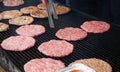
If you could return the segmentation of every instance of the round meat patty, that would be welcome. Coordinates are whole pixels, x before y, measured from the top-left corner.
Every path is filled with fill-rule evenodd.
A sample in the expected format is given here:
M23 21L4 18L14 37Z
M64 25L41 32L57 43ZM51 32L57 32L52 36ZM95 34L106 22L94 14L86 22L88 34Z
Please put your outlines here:
M46 10L46 3L41 3L36 6L41 10ZM54 7L56 8L58 5L58 3L53 3Z
M24 4L24 0L3 0L3 4L6 6L18 6Z
M47 11L45 10L40 10L38 11L34 11L30 13L31 16L35 18L47 18L48 16Z
M39 51L48 56L55 57L63 57L68 55L73 52L74 46L66 41L62 40L50 40L50 41L42 43L38 48Z
M19 36L12 36L2 41L1 45L3 49L13 51L21 51L31 48L33 45L34 47L35 41L35 39L31 37Z
M63 62L62 61L49 58L42 58L40 59L35 59L31 60L24 65L24 71L27 72L55 72L60 69L65 68L65 66Z
M5 19L9 19L21 16L23 14L18 10L6 10L8 11L4 11L0 14L2 14L2 18Z
M32 37L40 35L44 33L45 31L45 27L41 25L26 25L22 26L17 29L16 30L17 34L19 34L25 36L32 36Z
M0 32L7 31L7 30L9 27L9 25L4 23L0 22Z
M29 14L33 12L34 11L38 11L38 8L35 6L26 6L28 7L24 7L20 9L20 13L21 12L25 14Z
M60 15L68 13L72 10L68 7L60 5L59 4L56 8L56 14Z
M110 29L110 25L107 23L103 21L88 21L84 22L81 26L82 29L88 32L93 33L103 33L109 30Z
M69 27L62 29L61 29L57 31L56 35L58 38L70 41L74 41L84 39L86 36L87 38L87 32L82 30L83 29L78 28Z
M92 58L89 59L85 59L77 60L69 65L70 66L77 63L81 63L88 66L89 67L93 69L97 72L112 72L112 67L110 66L111 65L106 62L100 59Z
M13 25L24 25L31 24L34 20L34 18L30 16L19 16L21 17L17 17L10 19L9 18L9 23Z

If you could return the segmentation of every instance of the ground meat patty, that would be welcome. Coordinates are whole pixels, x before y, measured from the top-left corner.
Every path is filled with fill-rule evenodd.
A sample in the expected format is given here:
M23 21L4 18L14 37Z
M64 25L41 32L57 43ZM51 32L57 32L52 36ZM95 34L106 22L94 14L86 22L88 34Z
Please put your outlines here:
M9 25L4 23L0 22L0 32L6 31L9 27Z
M33 12L34 11L38 11L38 8L35 6L26 6L28 7L24 7L20 9L20 13L21 12L25 14L29 14Z
M83 29L78 28L68 27L67 28L61 29L57 31L56 36L61 39L64 39L70 41L74 41L84 39L86 36L87 38L87 32L82 30Z
M2 14L2 18L5 19L9 19L21 16L23 14L18 10L6 10L8 11L4 11L0 14Z
M32 37L40 35L44 33L45 31L45 27L44 27L41 25L25 25L23 26L22 26L17 29L16 30L17 34L19 34L25 36L32 36Z
M82 29L88 32L93 33L103 33L109 30L110 29L110 25L107 23L103 21L88 21L84 22L81 26Z
M112 68L109 63L106 62L100 59L92 58L88 58L90 59L86 59L76 60L76 61L71 63L69 66L70 66L76 63L81 63L86 65L93 69L97 72L112 72Z
M41 10L46 10L46 3L41 3L36 6ZM58 3L53 3L54 7L56 8L58 5Z
M24 4L24 0L3 0L3 4L6 6L18 6Z
M34 18L30 16L19 16L21 17L17 17L10 19L9 20L9 24L16 25L24 25L31 24L34 20Z
M38 48L39 51L48 56L55 57L63 57L69 55L71 52L72 54L73 48L74 46L66 41L62 40L50 40L50 41L42 43Z
M56 60L49 58L42 58L40 59L34 59L28 62L24 65L24 71L27 72L56 72L56 71L65 67L64 63L58 60Z
M48 16L47 11L45 10L41 10L37 11L33 11L32 13L29 14L33 17L36 18L47 18Z
M71 11L72 10L68 7L60 5L59 4L56 8L56 14L60 15L65 14Z
M27 49L33 46L34 46L35 42L35 39L31 37L19 36L12 36L2 41L1 45L3 49L13 51L22 51Z

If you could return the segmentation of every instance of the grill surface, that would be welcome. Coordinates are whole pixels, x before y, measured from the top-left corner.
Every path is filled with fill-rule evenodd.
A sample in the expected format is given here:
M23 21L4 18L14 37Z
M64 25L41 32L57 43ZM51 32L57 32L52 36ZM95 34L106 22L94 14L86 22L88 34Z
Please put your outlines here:
M119 55L120 47L120 31L119 27L112 25L112 23L110 23L111 25L111 29L109 31L102 34L95 34L89 33L87 38L83 39L85 40L77 41L70 41L75 47L73 53L68 56L60 58L55 58L53 59L58 59L63 61L66 65L66 66L70 63L78 59L90 58L93 57L103 59L103 60L108 62L112 67L113 68L113 72L120 72L120 53ZM87 20L97 20L97 18L93 17L78 11L73 10L69 13L64 15L59 16L59 20L55 21L55 24L56 28L54 29L50 29L49 27L48 20L46 19L39 19L35 18L35 20L33 24L40 24L46 27L46 33L45 33L40 36L35 37L36 41L37 41L34 47L25 51L19 52L9 51L3 50L1 47L0 50L2 50L7 57L17 68L21 70L21 72L24 72L23 67L24 64L30 60L36 58L41 58L45 57L48 58L48 56L46 56L41 53L37 50L38 46L43 42L48 41L52 39L57 39L59 38L55 37L55 34L58 29L66 27L77 27L79 28L82 23ZM15 9L19 9L23 7L31 5L38 5L40 0L25 0L25 4L17 7L6 7L1 4L0 5L0 12L6 10ZM6 38L10 36L16 36L15 29L19 27L19 26L10 25L10 27L8 31L0 33L0 43ZM8 20L2 20L2 22L8 23Z

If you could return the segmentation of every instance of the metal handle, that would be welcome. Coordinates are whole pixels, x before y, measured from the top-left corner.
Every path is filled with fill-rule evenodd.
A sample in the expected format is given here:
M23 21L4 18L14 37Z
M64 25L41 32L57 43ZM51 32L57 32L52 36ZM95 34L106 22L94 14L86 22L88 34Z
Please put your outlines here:
M46 0L46 6L48 15L48 19L50 27L51 28L55 28L54 24L50 10L49 5L49 0Z
M50 1L49 4L50 5L52 6L50 6L52 10L53 16L54 19L58 19L58 17L56 13L55 6L54 8L53 0L48 0Z

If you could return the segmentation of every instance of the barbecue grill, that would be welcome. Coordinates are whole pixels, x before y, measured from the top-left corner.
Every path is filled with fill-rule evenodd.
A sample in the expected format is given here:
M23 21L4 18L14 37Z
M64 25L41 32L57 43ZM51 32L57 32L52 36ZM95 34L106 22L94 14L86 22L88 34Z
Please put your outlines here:
M36 40L35 46L30 49L21 52L17 52L11 51L3 50L1 46L0 49L1 55L0 60L0 64L9 72L24 72L24 71L23 67L25 63L32 59L39 58L49 58L48 56L44 55L37 50L38 46L42 43L48 41L52 39L58 39L55 35L55 34L59 29L67 27L75 27L79 28L81 24L85 21L90 20L101 20L97 18L84 13L73 9L68 13L63 15L59 15L59 19L54 21L55 23L55 28L49 28L48 18L44 19L35 18L33 24L38 24L42 25L46 27L46 32L40 36L34 37ZM72 62L79 59L92 58L94 57L97 58L101 59L107 62L112 66L113 70L113 72L120 72L120 53L119 55L120 47L120 27L119 27L113 24L115 23L108 22L111 26L110 30L106 32L101 34L97 34L89 33L88 34L87 38L83 39L84 40L72 41L68 41L71 43L75 46L74 51L68 56L59 58L51 57L50 58L61 60L65 63L66 66ZM1 2L0 5L0 12L7 10L18 9L22 8L23 7L32 5L36 5L40 3L40 0L25 0L25 4L21 5L22 6L12 7L5 7ZM15 36L17 35L15 31L15 29L19 27L20 26L11 25L10 26L9 30L0 33L0 43L6 38L7 38L10 36ZM8 20L3 20L0 22L8 23Z

